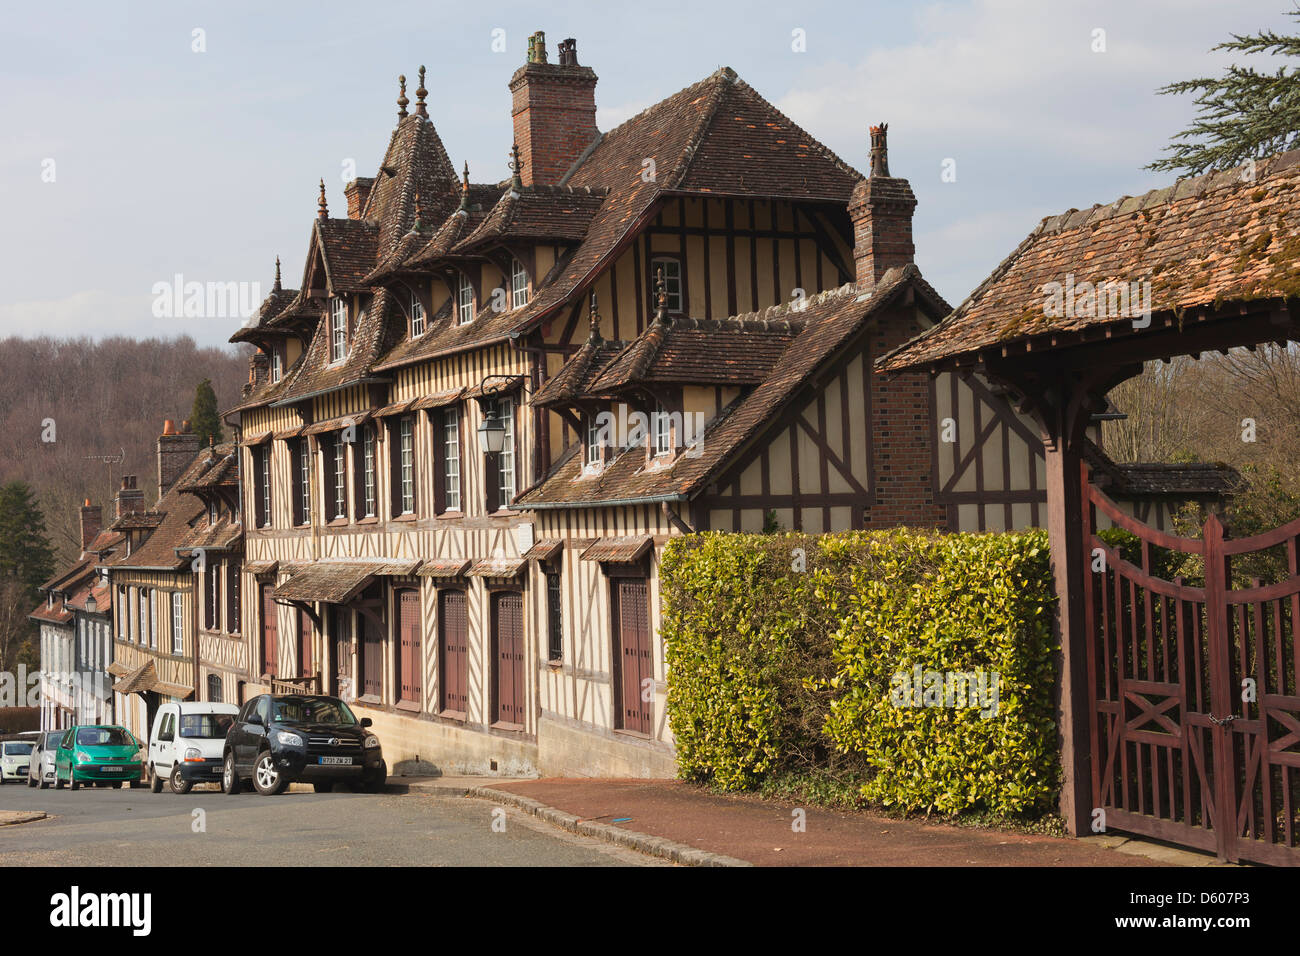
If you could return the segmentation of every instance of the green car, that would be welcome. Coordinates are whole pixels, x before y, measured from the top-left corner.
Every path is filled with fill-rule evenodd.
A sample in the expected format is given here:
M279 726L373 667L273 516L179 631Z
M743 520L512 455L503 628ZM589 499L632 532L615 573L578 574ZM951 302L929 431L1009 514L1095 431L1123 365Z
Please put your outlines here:
M61 789L66 783L75 791L82 783L120 787L123 781L140 781L142 772L143 744L124 727L107 725L77 725L66 730L58 746L55 757L55 789Z

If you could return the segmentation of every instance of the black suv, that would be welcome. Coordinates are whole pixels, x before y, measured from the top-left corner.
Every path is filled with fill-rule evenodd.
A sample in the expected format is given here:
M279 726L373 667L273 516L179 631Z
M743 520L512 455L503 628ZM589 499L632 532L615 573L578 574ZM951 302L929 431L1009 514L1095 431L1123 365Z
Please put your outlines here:
M245 702L226 736L223 758L222 788L225 793L238 794L249 780L261 794L280 794L291 781L312 782L317 792L329 792L336 782L347 782L368 792L379 792L385 784L387 771L378 738L369 731L370 718L358 720L344 702L334 697L310 695L260 695Z

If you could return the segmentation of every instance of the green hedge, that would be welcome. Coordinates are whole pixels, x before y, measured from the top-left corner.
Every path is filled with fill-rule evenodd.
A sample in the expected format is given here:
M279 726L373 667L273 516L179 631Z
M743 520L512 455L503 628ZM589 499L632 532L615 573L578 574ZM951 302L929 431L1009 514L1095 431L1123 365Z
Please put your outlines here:
M1050 616L1053 597L1045 533L950 535L900 530L815 536L706 534L673 539L665 549L661 571L665 647L669 670L668 709L682 775L727 789L753 788L781 774L829 773L861 780L862 797L876 803L951 813L977 809L1006 814L1040 813L1053 805L1058 787ZM901 675L927 671L998 674L996 708L901 706Z

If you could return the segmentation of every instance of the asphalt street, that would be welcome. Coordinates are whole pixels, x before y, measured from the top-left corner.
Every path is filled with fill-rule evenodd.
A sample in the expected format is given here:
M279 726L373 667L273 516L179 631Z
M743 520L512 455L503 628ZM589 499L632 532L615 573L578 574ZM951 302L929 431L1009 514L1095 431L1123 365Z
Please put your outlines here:
M671 865L661 860L554 828L525 814L478 799L422 794L318 794L298 785L274 798L247 792L233 797L207 785L184 795L135 789L38 790L10 783L0 787L0 810L41 810L50 815L46 820L0 828L0 866L198 865L413 866L640 866Z

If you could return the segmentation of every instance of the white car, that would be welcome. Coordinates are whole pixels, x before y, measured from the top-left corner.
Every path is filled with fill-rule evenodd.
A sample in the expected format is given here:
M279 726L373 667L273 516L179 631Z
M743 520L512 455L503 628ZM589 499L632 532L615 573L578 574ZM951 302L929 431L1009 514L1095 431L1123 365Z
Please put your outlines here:
M55 782L55 756L64 731L60 730L43 731L34 741L29 768L28 783L29 787L47 788Z
M29 765L32 757L33 743L32 739L11 739L0 742L0 785L11 781L22 782L27 780L29 773Z
M151 792L159 793L165 779L173 793L186 794L196 782L221 782L223 747L226 735L239 709L236 705L205 702L179 702L162 705L155 716L148 747L147 768Z

